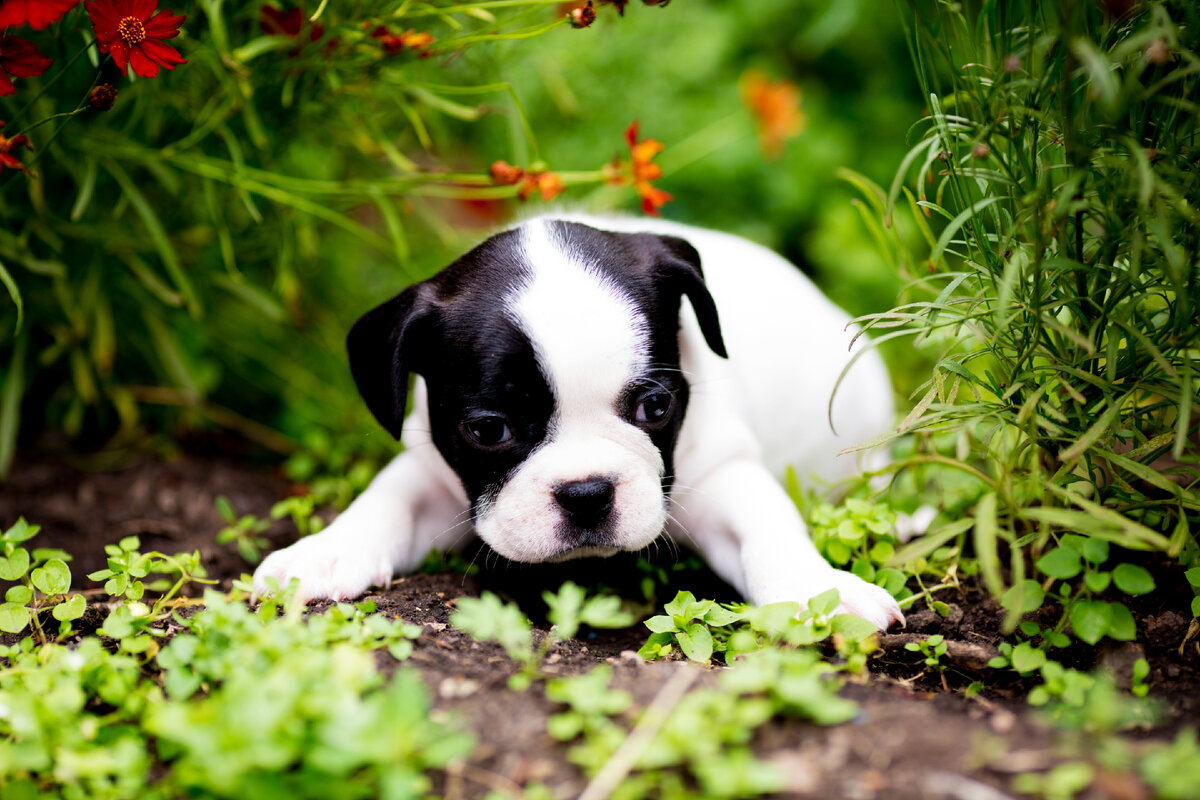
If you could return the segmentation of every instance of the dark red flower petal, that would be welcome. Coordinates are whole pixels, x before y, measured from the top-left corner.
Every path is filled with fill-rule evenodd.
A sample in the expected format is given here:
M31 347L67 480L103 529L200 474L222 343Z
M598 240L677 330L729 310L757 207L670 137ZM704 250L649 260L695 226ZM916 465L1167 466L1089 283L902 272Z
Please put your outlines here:
M171 10L162 10L153 18L143 23L147 38L163 39L178 36L180 27L186 19L186 16L173 16Z
M65 13L78 4L80 0L0 0L0 29L28 24L36 30L44 29L60 19Z
M0 96L4 96L13 94L17 91L14 85L7 75L0 69Z
M130 53L130 63L135 74L144 78L151 78L156 77L159 72L159 65L150 59L141 47L133 47Z
M52 63L53 59L44 56L33 43L16 36L0 37L0 69L15 77L30 77L43 74Z
M147 39L140 44L139 48L151 59L157 63L169 69L173 69L177 65L187 63L176 49L157 40Z
M122 73L126 73L130 57L130 48L121 40L119 39L110 45L109 50L115 64Z

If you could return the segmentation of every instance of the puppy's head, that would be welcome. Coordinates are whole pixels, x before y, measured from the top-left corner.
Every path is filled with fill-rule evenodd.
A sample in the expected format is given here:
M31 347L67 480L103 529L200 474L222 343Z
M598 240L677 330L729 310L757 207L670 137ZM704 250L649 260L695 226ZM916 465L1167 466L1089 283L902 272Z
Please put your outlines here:
M696 249L681 239L653 234L605 232L573 222L538 220L494 236L432 278L414 286L365 315L349 332L348 347L353 375L371 411L389 432L399 439L410 372L425 377L433 442L461 480L471 503L476 531L495 550L513 561L544 561L641 549L663 531L667 496L673 476L673 451L690 392L680 369L678 335L681 297L688 297L710 349L725 356L716 308L704 284Z

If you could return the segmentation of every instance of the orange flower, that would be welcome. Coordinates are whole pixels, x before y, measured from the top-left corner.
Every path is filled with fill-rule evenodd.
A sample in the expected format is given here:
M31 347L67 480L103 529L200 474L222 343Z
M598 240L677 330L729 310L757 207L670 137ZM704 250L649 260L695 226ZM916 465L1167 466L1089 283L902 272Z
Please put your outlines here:
M546 170L527 171L503 161L495 161L489 169L493 182L498 185L519 185L517 196L523 201L528 199L534 192L538 192L544 201L550 201L567 188L557 173Z
M12 152L22 147L33 149L27 137L23 134L19 134L11 138L6 137L0 133L0 172L6 167L19 170L28 173L28 169ZM0 129L5 128L5 123L0 120Z
M794 84L785 80L772 81L756 69L745 72L741 81L742 100L757 122L760 145L767 158L777 158L782 154L786 140L798 136L804 129L807 120L800 106L800 89Z
M407 48L420 52L436 41L435 37L428 32L418 32L410 29L398 34L394 34L386 27L381 25L375 27L369 36L380 40L380 44L385 53L392 55L396 54ZM427 55L422 51L420 55Z
M638 142L639 122L635 119L625 131L626 141L630 151L631 163L627 166L621 159L617 158L603 168L606 179L611 183L622 185L631 181L642 200L642 211L649 215L657 216L660 208L672 199L672 195L652 185L651 181L658 179L662 174L662 168L653 162L654 157L664 149L662 143L652 139L644 139Z

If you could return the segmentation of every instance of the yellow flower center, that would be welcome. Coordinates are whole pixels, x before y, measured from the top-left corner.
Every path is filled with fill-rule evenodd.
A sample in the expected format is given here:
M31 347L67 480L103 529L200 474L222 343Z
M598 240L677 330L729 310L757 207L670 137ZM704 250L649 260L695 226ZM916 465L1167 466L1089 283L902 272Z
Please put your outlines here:
M120 20L118 27L118 33L123 40L130 46L136 45L146 38L146 34L142 21L136 17L129 16Z

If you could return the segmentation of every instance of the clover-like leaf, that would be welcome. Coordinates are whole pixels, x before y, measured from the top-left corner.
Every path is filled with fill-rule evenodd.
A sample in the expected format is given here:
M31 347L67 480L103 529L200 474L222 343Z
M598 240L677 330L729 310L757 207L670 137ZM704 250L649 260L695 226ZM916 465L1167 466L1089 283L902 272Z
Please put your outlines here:
M42 566L33 570L30 576L34 586L47 595L63 594L69 591L71 578L70 571L65 562L60 559L51 559Z
M25 576L29 568L30 560L28 551L23 548L17 548L7 557L0 557L0 579L13 581L19 580Z
M53 617L63 622L80 618L84 613L86 609L86 600L82 594L75 594L68 600L62 603L57 604L52 610Z
M30 623L30 610L23 605L10 602L0 603L0 630L10 633L19 633Z
M696 622L687 626L685 630L677 631L675 635L682 652L691 660L706 664L712 656L714 645L711 634L703 623Z
M1067 579L1075 577L1083 569L1079 553L1072 549L1061 546L1053 549L1041 557L1036 563L1037 568L1043 573L1051 577L1061 579Z
M1126 563L1120 563L1113 569L1113 580L1118 589L1129 595L1140 595L1149 593L1155 589L1155 583L1150 573L1142 567Z
M1112 614L1109 604L1101 601L1077 601L1071 608L1069 616L1072 627L1079 638L1089 644L1095 645L1104 635L1108 629Z

